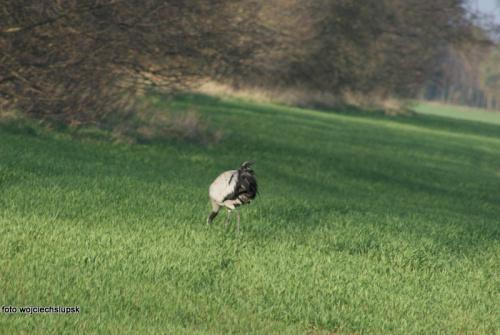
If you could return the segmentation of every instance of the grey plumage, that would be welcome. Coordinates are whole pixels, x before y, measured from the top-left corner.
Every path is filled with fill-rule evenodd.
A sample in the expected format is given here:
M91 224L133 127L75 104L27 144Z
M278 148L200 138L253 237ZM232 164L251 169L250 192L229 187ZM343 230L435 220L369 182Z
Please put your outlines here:
M218 176L210 186L209 190L209 194L213 210L211 214L207 219L207 225L211 225L212 221L217 215L221 207L225 206L228 210L228 215L226 221L226 228L229 222L231 210L234 210L237 215L237 231L239 234L240 216L235 207L251 203L255 198L258 192L258 188L254 173L250 166L254 163L250 161L243 163L240 169L236 170L227 171Z

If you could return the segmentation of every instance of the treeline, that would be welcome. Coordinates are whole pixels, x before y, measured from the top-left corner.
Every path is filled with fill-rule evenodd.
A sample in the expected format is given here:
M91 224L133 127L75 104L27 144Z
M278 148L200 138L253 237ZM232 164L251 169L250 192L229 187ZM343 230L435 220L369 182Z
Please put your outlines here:
M448 103L465 105L486 108L492 110L500 110L500 48L497 46L477 47L469 49L456 49L450 48L442 57L435 68L428 83L421 93L420 98Z
M15 108L27 114L64 123L99 123L109 118L124 118L134 111L134 98L137 91L149 87L162 87L170 91L190 87L202 78L228 82L235 86L288 87L326 91L340 96L347 92L384 97L414 97L425 94L434 98L439 95L444 83L454 80L453 65L447 64L450 55L488 47L489 41L471 19L464 6L465 0L206 0L80 0L58 1L0 0L0 108Z

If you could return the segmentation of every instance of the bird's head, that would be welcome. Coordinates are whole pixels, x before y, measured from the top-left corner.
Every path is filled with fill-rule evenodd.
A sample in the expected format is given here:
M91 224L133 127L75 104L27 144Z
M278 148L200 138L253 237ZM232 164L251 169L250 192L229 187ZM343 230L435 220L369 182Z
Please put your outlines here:
M255 163L252 161L246 161L248 162L244 162L241 167L241 170L253 170L249 167Z

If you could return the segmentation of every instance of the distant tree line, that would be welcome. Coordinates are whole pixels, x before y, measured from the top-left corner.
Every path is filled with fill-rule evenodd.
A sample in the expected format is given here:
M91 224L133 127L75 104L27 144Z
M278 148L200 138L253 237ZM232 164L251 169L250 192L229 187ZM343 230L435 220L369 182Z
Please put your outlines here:
M425 94L438 96L448 80L454 82L458 63L467 50L487 47L490 42L471 20L462 0L125 0L74 0L60 1L0 0L0 108L16 108L29 115L64 123L99 123L108 118L124 118L133 111L135 92L146 87L161 87L172 90L190 87L202 78L228 82L235 86L288 87L322 90L341 95L347 92L381 96L416 97L429 87Z
M475 31L476 36L488 36L482 39L480 43L466 43L460 47L448 45L440 57L431 73L426 86L422 89L420 97L425 99L441 101L441 102L474 106L491 109L500 109L500 43L500 25L496 24L493 14L484 14L471 11L468 18L477 27Z

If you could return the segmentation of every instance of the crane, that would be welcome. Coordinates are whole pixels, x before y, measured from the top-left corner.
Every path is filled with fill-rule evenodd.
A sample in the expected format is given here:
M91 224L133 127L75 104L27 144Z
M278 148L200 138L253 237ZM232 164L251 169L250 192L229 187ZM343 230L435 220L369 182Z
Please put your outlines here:
M243 163L240 169L227 171L218 176L210 186L209 189L209 195L213 210L211 214L207 219L207 225L210 226L213 220L217 215L221 207L225 206L228 210L228 215L226 221L226 228L230 220L231 211L235 211L237 215L237 232L239 235L240 221L240 214L236 209L237 207L251 203L255 198L258 192L257 182L254 175L254 172L250 166L253 164L253 161L248 161Z

